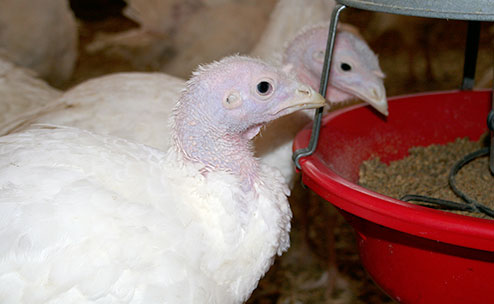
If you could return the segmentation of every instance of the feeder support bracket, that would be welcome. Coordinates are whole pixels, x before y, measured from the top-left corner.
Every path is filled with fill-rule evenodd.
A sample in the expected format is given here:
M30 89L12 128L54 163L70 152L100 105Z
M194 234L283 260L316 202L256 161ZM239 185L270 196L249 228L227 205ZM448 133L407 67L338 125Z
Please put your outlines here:
M329 29L324 61L319 91L322 96L326 96L327 87L328 87L331 64L338 21L340 12L347 6L337 3L332 13ZM314 122L313 124L312 131L308 147L294 151L292 158L297 168L301 170L300 161L301 157L312 155L316 149L320 130L323 111L323 106L315 110Z
M487 117L487 124L488 128L490 131L490 144L489 163L489 167L490 171L494 176L494 104L493 106ZM494 103L494 88L493 90L492 96L493 100L492 103Z
M480 29L481 23L478 21L468 21L468 25L466 42L464 63L463 78L461 86L461 90L472 90L474 86L474 82L476 66L479 45L480 35Z

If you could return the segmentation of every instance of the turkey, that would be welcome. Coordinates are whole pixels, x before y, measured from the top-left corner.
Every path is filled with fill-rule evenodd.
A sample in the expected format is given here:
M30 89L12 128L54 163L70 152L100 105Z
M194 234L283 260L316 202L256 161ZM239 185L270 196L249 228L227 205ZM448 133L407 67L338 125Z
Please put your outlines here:
M51 103L63 94L60 91L52 87L42 80L38 78L34 72L26 68L20 67L10 62L0 55L0 134L4 134L9 129L11 124L14 124L26 115L36 113L42 108Z
M70 8L68 0L1 0L0 5L0 48L7 56L8 60L20 66L28 68L36 72L40 77L54 86L61 87L68 81L72 74L77 58L77 44L78 36L76 20L74 15Z
M34 123L50 123L66 125L95 131L101 134L120 136L164 150L170 146L169 137L162 134L168 134L166 122L161 119L174 106L169 102L176 99L185 82L175 77L158 73L139 73L135 72L109 75L87 81L64 93L57 106L46 109L40 113L18 120L18 124L10 129L18 129ZM379 67L377 58L363 40L351 33L340 32L337 36L334 54L333 71L330 80L331 84L327 96L330 104L336 104L357 96L368 102L382 112L387 114L387 104L382 72ZM294 136L303 126L310 122L312 113L301 113L279 119L269 125L255 141L257 155L265 162L274 166L280 170L288 183L292 184L295 173L291 159L291 147ZM325 49L325 41L327 33L327 25L316 25L300 32L286 47L285 55L282 60L286 70L301 78L302 82L317 88L323 62L321 56ZM344 64L351 65L352 70L344 71L338 67Z
M382 114L388 116L388 110L383 80L385 76L379 65L378 58L363 40L351 32L339 30L337 34L332 61L330 80L327 96L330 104L342 103L356 97L366 101ZM314 26L302 31L289 42L283 54L282 64L289 67L299 80L315 88L319 87L322 67L324 61L328 24Z
M115 137L100 135L72 127L42 126L0 138L0 213L2 217L0 224L0 303L242 303L248 298L260 278L270 266L275 255L283 253L288 247L291 214L286 196L289 192L279 172L259 162L252 154L250 141L265 123L298 110L323 106L325 99L312 89L299 83L283 72L255 59L236 56L200 68L187 83L174 109L171 123L173 143L167 152Z
M330 108L357 97L367 102L383 115L388 115L386 93L383 81L384 75L379 66L378 58L362 39L350 32L344 31L337 32L333 55L329 86L326 96ZM271 122L255 141L256 149L259 156L266 162L279 169L286 178L287 183L292 185L294 181L295 169L291 158L292 154L292 142L297 132L311 121L313 116L313 111L302 111ZM302 31L286 46L282 61L283 66L297 76L300 81L318 89L324 57L328 25L314 25Z

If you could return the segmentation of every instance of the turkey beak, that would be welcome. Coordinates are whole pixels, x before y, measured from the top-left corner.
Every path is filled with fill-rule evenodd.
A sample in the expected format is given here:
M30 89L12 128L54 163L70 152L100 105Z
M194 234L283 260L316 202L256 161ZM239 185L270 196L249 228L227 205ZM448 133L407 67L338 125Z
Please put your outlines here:
M388 117L388 107L384 85L380 83L374 86L366 87L362 87L352 88L351 93L369 104L378 111L384 115Z
M316 108L323 107L326 101L325 98L308 86L301 85L296 88L293 97L281 103L276 109L274 115L280 116L287 115L296 111L304 109L311 109Z

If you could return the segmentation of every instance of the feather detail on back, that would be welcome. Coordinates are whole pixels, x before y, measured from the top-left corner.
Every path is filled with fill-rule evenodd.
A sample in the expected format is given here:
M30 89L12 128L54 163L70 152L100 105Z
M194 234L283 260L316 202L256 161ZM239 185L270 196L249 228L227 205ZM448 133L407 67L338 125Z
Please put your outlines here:
M170 145L169 135L170 131L169 118L176 101L184 87L185 81L162 73L134 73L120 73L99 77L80 84L64 93L55 103L54 107L40 111L36 114L29 117L24 117L24 121L20 125L15 126L14 130L24 129L31 124L46 123L76 127L97 132L101 134L117 136L149 145L165 151Z

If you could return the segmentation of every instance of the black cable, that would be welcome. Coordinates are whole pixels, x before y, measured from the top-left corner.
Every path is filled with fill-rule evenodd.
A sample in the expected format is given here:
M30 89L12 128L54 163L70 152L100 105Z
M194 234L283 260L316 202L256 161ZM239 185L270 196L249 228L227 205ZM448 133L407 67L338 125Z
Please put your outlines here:
M408 201L412 201L423 202L443 207L443 209L452 210L466 211L471 212L476 212L476 209L469 205L452 201L441 199L420 195L406 194L408 195L403 196L400 200L408 202ZM420 204L420 205L428 207L428 205Z
M468 154L465 156L453 166L450 172L448 180L451 188L455 194L461 198L466 202L474 206L478 211L488 215L494 218L494 210L493 210L471 198L457 187L455 177L456 175L461 169L464 166L475 159L489 154L489 148L483 148Z
M489 154L489 148L483 148L468 154L454 164L449 174L448 179L449 184L453 192L459 197L464 200L467 204L460 203L426 196L409 194L402 197L400 200L405 201L420 201L442 207L446 209L462 211L475 212L483 213L491 217L494 217L494 210L471 198L457 187L455 177L462 167L463 167L470 162L478 158Z

